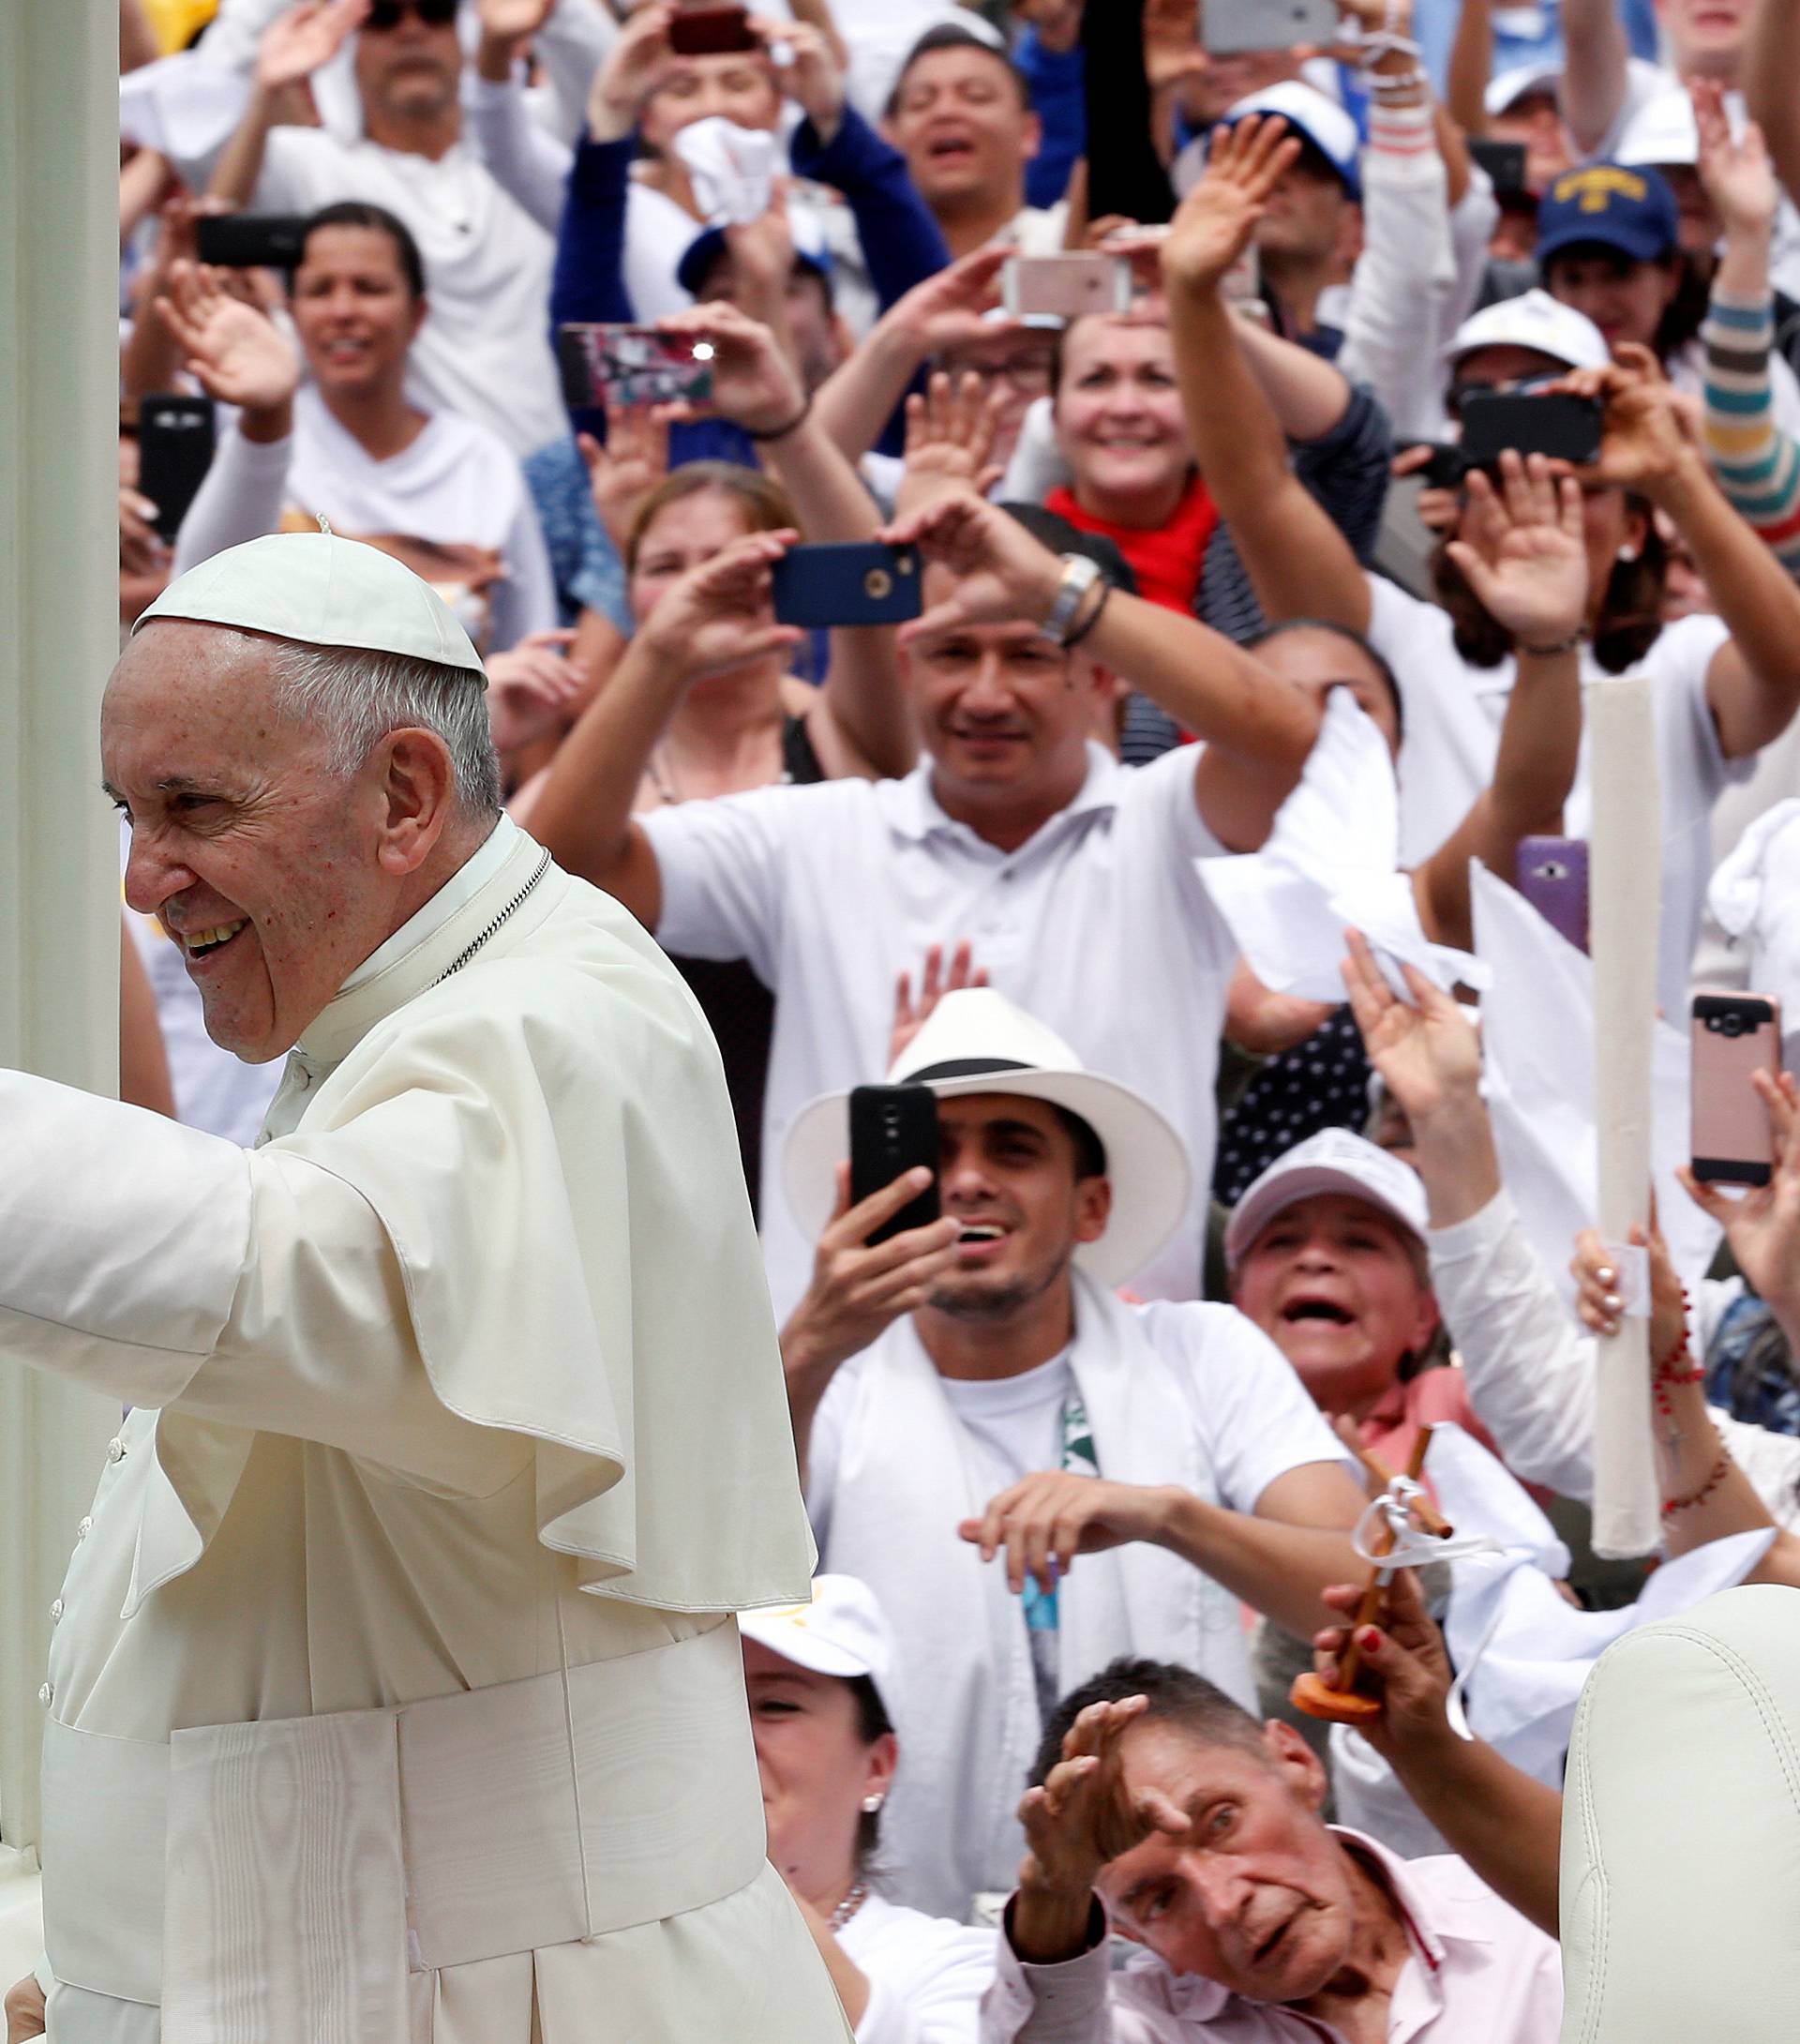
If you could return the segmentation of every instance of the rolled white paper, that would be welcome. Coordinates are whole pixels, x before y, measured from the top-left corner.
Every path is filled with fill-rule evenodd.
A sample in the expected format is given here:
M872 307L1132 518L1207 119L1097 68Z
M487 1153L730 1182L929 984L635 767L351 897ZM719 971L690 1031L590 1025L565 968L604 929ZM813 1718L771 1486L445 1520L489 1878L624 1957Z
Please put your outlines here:
M1598 1227L1604 1241L1628 1242L1634 1225L1646 1225L1652 1160L1652 1063L1661 894L1661 808L1650 681L1634 675L1588 684L1585 703L1593 800L1590 848L1590 925L1593 966ZM1601 1556L1620 1558L1650 1553L1659 1545L1660 1523L1651 1421L1647 1319L1625 1317L1617 1334L1598 1341L1593 1545Z

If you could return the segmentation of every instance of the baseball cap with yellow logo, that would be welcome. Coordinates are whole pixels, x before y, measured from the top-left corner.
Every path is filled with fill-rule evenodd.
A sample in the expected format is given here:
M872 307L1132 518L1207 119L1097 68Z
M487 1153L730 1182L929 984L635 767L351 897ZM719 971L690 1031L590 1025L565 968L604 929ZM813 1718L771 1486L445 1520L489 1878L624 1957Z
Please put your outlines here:
M1636 262L1657 262L1672 254L1677 246L1678 210L1672 189L1658 171L1648 166L1628 167L1615 163L1593 163L1567 173L1553 182L1540 203L1536 254L1540 267L1559 252L1579 246L1611 248Z

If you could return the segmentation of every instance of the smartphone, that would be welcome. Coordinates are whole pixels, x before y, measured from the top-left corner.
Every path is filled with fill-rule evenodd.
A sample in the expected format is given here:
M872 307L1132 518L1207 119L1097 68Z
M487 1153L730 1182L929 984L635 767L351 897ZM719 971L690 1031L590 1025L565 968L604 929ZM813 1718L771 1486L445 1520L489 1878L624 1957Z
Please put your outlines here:
M1469 467L1490 467L1507 448L1523 454L1539 453L1579 465L1592 464L1598 457L1602 434L1601 401L1559 392L1471 392L1462 401L1461 447Z
M764 46L748 24L748 9L741 6L678 8L668 30L669 47L675 54L686 56L744 53L759 50Z
M1430 458L1413 473L1422 487L1439 489L1454 489L1460 486L1468 470L1469 463L1461 445L1454 443L1430 443Z
M202 263L225 267L270 267L293 271L302 262L308 216L232 214L200 217L195 223L197 256Z
M938 1176L941 1160L937 1096L924 1085L859 1086L848 1095L852 1205L891 1185L903 1173L921 1165L934 1173L931 1184L866 1239L870 1246L938 1220L941 1211Z
M1503 197L1525 192L1526 146L1522 143L1478 137L1468 139L1467 145L1470 156L1488 173L1496 195Z
M1516 851L1516 889L1563 938L1584 953L1590 950L1589 911L1589 857L1586 840L1563 836L1535 835L1521 839Z
M922 609L922 562L915 550L880 542L795 546L772 565L772 581L774 613L777 622L812 628L895 624L919 616Z
M211 397L155 393L141 399L138 432L140 455L139 491L157 506L156 531L172 545L211 464L216 443L216 408Z
M1220 55L1284 49L1297 45L1331 45L1340 35L1340 15L1336 0L1203 0L1201 45L1209 54Z
M1001 268L1002 308L1012 317L1058 316L1070 321L1093 314L1120 314L1130 312L1132 301L1132 272L1128 260L1089 250L1042 257L1011 257Z
M706 400L712 395L712 342L674 338L649 327L624 324L570 324L559 328L558 350L565 403L573 409Z
M1771 1180L1775 1152L1769 1111L1750 1082L1758 1069L1778 1076L1781 1056L1780 1004L1770 996L1702 990L1693 995L1691 1030L1691 1166L1696 1179L1704 1181L1765 1187Z

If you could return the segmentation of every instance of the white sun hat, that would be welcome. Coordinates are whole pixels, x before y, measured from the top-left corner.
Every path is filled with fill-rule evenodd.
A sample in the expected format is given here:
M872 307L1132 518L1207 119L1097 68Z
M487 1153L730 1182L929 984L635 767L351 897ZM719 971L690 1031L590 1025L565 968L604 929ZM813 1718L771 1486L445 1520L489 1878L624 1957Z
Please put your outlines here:
M1327 1129L1300 1142L1274 1161L1242 1194L1227 1225L1224 1241L1227 1263L1235 1265L1273 1218L1291 1206L1319 1194L1342 1194L1369 1202L1422 1243L1429 1224L1425 1189L1417 1173L1403 1162L1346 1129Z
M1522 64L1492 78L1485 88L1484 98L1485 110L1490 116L1497 117L1505 114L1521 99L1532 94L1545 92L1555 93L1561 79L1560 65L1540 63Z
M200 622L253 631L302 643L389 653L485 675L476 649L442 597L416 574L374 546L322 532L266 535L218 552L179 577L147 608L133 628L133 635L157 619Z
M872 1681L892 1721L894 1715L896 1644L892 1631L872 1590L860 1578L823 1572L814 1579L809 1602L745 1611L737 1617L741 1634L802 1668L844 1680L865 1676Z
M1533 350L1576 368L1604 368L1610 364L1610 353L1598 326L1582 313L1564 304L1538 287L1485 308L1462 323L1445 351L1445 359L1452 364L1477 350L1498 346L1513 346Z
M1090 1126L1104 1148L1112 1204L1104 1234L1075 1251L1077 1263L1102 1284L1119 1285L1146 1265L1174 1231L1188 1205L1192 1176L1185 1145L1176 1128L1147 1100L1120 1083L1087 1071L1070 1046L1046 1026L992 989L971 988L947 993L888 1073L888 1083L926 1085L939 1099L1000 1092L1043 1100L1074 1114ZM802 1109L789 1128L784 1152L784 1183L791 1211L809 1238L818 1238L832 1210L835 1167L848 1153L848 1091L819 1096Z

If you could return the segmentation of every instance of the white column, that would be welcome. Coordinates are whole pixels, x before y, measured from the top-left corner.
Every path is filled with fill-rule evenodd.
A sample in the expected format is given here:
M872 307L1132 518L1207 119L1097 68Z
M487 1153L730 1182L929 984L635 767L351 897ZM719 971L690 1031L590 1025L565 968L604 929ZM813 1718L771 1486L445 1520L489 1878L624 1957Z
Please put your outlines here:
M115 827L98 791L97 702L116 653L116 0L0 0L0 1061L107 1093L115 1090L119 890ZM116 1419L116 1406L0 1357L0 1919L17 1901L38 1841L38 1758L48 1613Z

